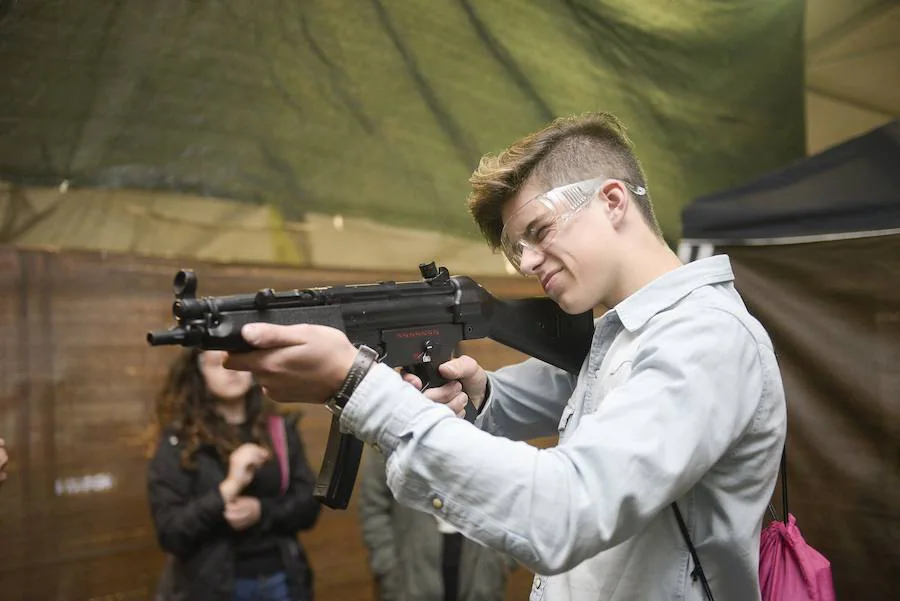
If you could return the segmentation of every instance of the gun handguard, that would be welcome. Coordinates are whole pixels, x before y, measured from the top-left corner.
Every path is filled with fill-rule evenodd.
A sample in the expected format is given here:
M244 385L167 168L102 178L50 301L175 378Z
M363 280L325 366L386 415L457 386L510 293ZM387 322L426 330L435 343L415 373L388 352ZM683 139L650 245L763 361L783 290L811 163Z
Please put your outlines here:
M177 272L174 282L175 300L171 309L176 323L168 330L147 333L150 346L173 345L243 353L253 348L240 336L243 325L257 321L285 325L304 323L330 326L344 331L353 344L364 344L378 351L381 361L392 367L402 367L421 378L425 388L439 386L445 382L436 369L449 358L461 340L488 338L577 375L590 347L593 331L592 312L568 316L549 298L531 298L506 301L497 299L467 276L450 276L448 270L433 263L420 264L421 281L362 284L283 291L264 289L254 294L196 298L198 279L190 269ZM350 502L364 443L348 434L341 434L338 419L333 418L322 466L313 495L329 508L344 509ZM474 421L474 407L466 406L467 419Z

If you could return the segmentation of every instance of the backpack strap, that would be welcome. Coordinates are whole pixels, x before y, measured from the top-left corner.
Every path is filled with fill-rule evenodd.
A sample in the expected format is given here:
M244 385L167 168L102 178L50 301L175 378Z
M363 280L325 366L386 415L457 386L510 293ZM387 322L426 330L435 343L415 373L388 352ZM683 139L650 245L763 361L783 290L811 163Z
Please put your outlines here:
M285 422L284 417L277 415L270 415L268 419L268 427L270 436L279 465L281 475L280 494L283 495L287 490L289 483L289 463L287 449Z
M696 581L699 576L706 598L710 601L715 601L713 596L701 564L698 555L689 535L686 525L677 504L673 501L672 506L678 526L688 548L695 567L691 574L692 580Z
M695 566L691 574L693 580L700 579L702 585L708 601L714 601L714 599L701 565L697 552L691 540L682 515L676 503L672 502L672 506L678 526L688 548ZM789 520L788 495L787 486L786 442L781 457L780 467L783 513L783 521L786 526ZM769 507L774 519L775 513L770 503Z
M785 525L789 525L789 509L788 500L787 477L786 452L786 442L781 457L780 472L783 519L782 520ZM774 504L770 501L768 508L773 521L778 521L779 519L775 510Z
M788 489L787 475L786 452L786 441L782 453L780 469L782 496L783 524L788 525L789 523Z

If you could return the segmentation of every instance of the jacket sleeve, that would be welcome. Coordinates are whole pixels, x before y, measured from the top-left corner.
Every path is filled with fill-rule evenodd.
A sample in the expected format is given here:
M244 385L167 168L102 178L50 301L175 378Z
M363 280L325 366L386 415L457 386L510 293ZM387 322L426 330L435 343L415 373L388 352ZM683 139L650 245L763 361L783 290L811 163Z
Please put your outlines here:
M369 566L377 581L380 601L388 601L396 598L395 574L397 561L396 546L392 520L393 496L387 485L385 458L379 451L367 447L363 465L360 486L359 516L364 544L368 552Z
M536 359L529 359L521 363L504 367L488 374L489 392L476 423L479 428L495 435L520 441L556 434L560 418L568 400L575 388L576 376Z
M294 535L299 531L312 528L318 519L322 506L313 496L315 477L307 459L299 432L296 418L285 418L286 439L289 457L290 475L290 483L284 494L276 498L262 499L261 504L261 523L263 531Z
M171 442L171 433L167 433L162 438L148 468L148 496L152 518L159 543L163 550L180 557L186 557L196 545L224 523L224 501L217 487L196 497L192 495L192 476L180 465L180 446Z
M783 412L775 406L781 386L772 349L759 344L739 319L723 311L683 310L648 324L626 380L607 392L594 379L588 378L598 396L605 392L600 409L585 415L563 445L545 449L491 435L456 417L449 408L431 402L386 365L376 364L363 379L342 412L341 429L385 450L389 458L387 482L398 503L441 517L468 538L508 554L536 572L546 575L559 574L637 534L700 480L732 447L751 424L760 431L758 449L742 478L754 478L755 491L762 491L769 478L769 446L783 442ZM758 420L753 420L764 398L766 403Z

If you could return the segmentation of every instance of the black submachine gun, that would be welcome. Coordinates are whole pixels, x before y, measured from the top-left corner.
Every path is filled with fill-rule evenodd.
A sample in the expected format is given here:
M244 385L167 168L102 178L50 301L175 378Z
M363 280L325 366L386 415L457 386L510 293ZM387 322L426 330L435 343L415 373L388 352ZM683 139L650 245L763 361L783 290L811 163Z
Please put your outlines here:
M488 338L577 375L588 352L593 334L592 312L569 316L548 298L498 300L468 276L450 276L448 270L433 263L420 264L421 281L344 285L277 292L267 288L251 294L196 298L198 278L191 270L180 270L174 278L175 299L172 309L176 324L168 330L149 332L146 339L151 346L172 345L241 353L253 349L241 336L241 327L254 321L285 325L304 323L330 326L343 330L354 345L364 344L378 351L380 361L392 367L401 367L418 376L426 388L439 386L446 382L438 373L438 366L452 358L455 349L462 340ZM314 490L315 498L328 507L344 510L349 504L364 444L349 434L341 434L337 417L333 418L322 467ZM471 403L467 408L467 419L475 419Z

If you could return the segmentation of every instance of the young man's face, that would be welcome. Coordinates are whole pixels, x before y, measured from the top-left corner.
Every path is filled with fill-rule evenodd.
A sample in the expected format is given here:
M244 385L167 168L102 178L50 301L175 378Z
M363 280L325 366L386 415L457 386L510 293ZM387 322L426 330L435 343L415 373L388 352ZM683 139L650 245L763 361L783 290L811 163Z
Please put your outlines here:
M619 255L616 231L616 196L625 193L620 181L608 180L598 187L589 204L572 215L553 237L551 242L540 250L522 248L519 269L523 274L537 277L546 294L560 305L566 313L575 314L592 309L609 298L619 277ZM530 181L502 209L503 224L516 224L519 229L527 229L527 224L538 212L531 201L546 191Z

